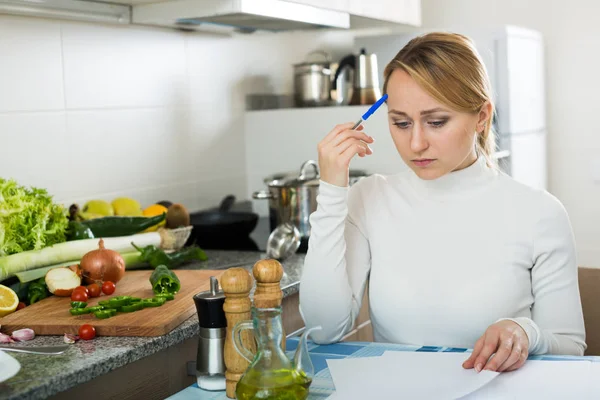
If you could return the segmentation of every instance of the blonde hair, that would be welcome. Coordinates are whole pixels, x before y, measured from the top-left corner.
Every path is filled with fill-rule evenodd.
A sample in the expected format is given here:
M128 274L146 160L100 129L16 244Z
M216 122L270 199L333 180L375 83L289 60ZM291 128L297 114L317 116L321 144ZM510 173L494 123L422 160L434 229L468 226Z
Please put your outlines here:
M496 149L495 136L492 127L494 108L491 85L486 69L472 41L467 37L460 34L439 32L433 32L414 38L408 42L385 68L383 92L386 93L390 77L395 70L402 69L408 74L426 91L436 100L449 107L460 112L479 112L486 102L490 102L492 109L489 119L485 124L482 132L478 132L476 145L477 151L485 157L489 165L496 166L495 161L492 156Z

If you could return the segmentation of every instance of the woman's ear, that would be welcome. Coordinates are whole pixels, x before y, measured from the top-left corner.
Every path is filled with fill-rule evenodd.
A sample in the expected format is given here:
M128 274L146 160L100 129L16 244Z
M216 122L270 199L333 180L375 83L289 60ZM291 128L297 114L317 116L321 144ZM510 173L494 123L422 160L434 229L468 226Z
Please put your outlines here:
M487 123L491 123L492 110L492 106L491 102L487 101L486 101L479 111L478 118L477 126L476 128L478 133L482 132L485 128Z

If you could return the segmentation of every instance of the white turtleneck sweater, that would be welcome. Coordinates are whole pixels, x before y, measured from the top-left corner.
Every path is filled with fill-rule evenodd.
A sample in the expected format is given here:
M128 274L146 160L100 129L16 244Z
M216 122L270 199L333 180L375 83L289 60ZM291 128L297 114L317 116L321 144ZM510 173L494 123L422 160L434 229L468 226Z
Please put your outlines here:
M388 176L374 175L363 179L350 188L320 182L317 210L310 216L311 234L300 285L300 311L307 327L320 325L323 329L312 333L311 338L320 344L339 341L352 327L360 309L365 287L368 279L370 315L376 342L473 348L476 341L490 325L501 319L510 319L519 324L529 336L530 354L563 354L582 355L586 347L584 326L579 293L574 238L567 213L559 201L546 192L528 187L487 166L481 158L471 166L434 180L422 180L411 170Z

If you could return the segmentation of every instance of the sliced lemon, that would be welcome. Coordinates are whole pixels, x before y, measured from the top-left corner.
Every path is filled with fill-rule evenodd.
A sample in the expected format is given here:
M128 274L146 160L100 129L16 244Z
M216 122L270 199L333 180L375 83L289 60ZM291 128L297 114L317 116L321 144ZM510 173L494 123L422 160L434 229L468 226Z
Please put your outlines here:
M5 316L15 311L18 305L19 301L17 294L11 289L3 285L0 285L0 318Z

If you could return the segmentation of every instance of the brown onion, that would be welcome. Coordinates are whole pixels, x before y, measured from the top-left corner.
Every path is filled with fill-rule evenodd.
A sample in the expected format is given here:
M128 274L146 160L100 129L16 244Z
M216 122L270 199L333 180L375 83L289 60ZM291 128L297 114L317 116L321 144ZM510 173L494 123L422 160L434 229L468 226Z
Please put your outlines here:
M70 296L75 288L81 284L81 278L79 274L71 268L57 267L59 268L54 268L48 271L45 276L45 282L49 291L56 296L66 297Z
M100 238L99 245L99 249L90 251L84 255L80 262L80 266L85 283L90 284L99 281L109 281L116 283L121 280L125 272L125 263L122 257L119 253L104 247L104 241Z

